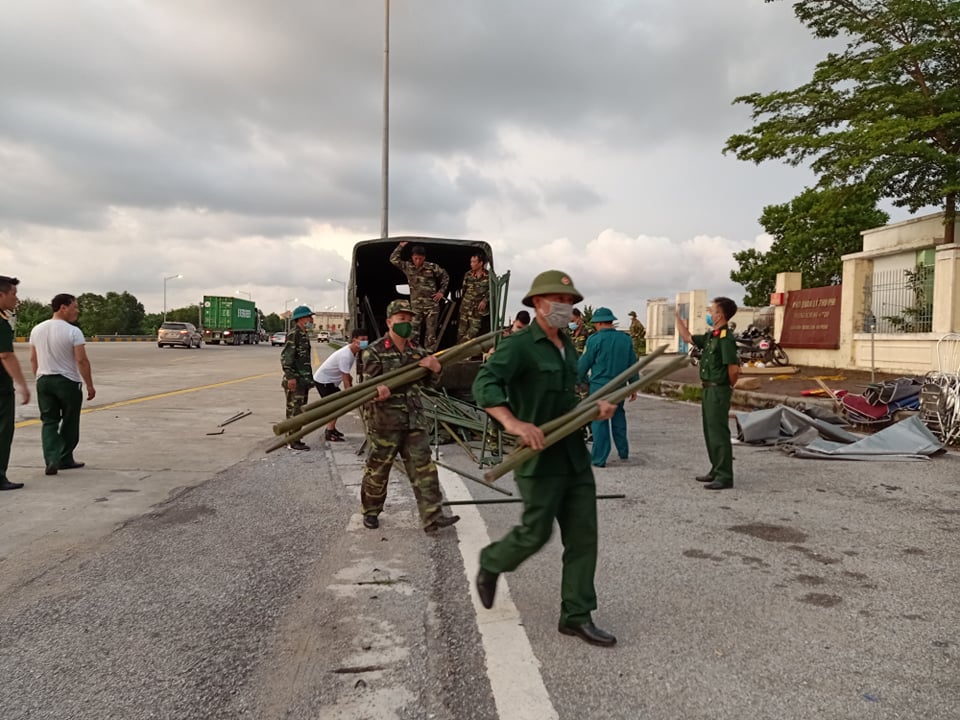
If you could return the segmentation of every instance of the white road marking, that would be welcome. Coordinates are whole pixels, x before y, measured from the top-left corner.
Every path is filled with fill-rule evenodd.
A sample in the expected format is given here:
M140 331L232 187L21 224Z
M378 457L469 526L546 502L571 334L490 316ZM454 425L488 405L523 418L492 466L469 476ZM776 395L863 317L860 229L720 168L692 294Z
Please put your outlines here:
M456 506L455 511L462 518L455 527L474 606L486 658L487 672L500 720L557 720L559 716L553 706L539 670L540 664L533 651L516 607L511 600L505 575L500 576L494 606L491 610L484 609L475 590L475 578L479 568L479 551L491 541L479 510L474 505ZM438 466L442 488L448 500L470 500L471 496L459 475Z

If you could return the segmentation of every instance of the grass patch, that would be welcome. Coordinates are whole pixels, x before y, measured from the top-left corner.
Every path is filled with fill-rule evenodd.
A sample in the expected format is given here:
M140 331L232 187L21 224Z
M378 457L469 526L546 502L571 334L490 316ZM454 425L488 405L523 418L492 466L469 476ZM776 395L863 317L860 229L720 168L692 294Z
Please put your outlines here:
M702 399L702 387L689 385L685 385L682 389L679 395L679 399L683 401L700 402Z

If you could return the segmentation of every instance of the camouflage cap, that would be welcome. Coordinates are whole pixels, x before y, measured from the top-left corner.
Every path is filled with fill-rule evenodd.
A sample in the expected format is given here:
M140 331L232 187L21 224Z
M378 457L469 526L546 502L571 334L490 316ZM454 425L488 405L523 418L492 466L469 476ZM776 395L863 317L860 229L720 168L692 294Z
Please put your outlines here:
M403 299L396 299L389 303L386 310L386 316L390 317L395 314L403 312L413 314L413 311L409 300Z
M637 315L638 314L634 311L632 310L627 314L630 316L636 317Z
M529 307L533 307L533 297L550 294L568 294L574 297L574 303L580 303L584 298L575 288L569 275L559 270L550 270L541 273L535 277L529 291L522 300L523 304Z

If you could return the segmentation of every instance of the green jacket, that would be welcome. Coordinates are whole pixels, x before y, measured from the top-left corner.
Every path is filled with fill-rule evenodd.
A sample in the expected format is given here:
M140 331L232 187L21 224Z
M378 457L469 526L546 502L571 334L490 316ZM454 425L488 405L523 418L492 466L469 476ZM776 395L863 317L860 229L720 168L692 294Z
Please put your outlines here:
M308 384L312 384L313 375L311 364L311 348L308 334L297 325L287 336L285 344L281 352L281 363L285 381L292 379L297 379Z
M699 363L700 380L729 386L729 365L739 365L735 339L732 332L728 327L724 326L707 333L692 336L693 343L703 350Z
M564 348L563 355L535 321L529 327L506 336L480 370L472 387L475 403L484 408L507 406L518 419L539 426L570 411L579 402L575 391L578 355L569 337L560 332ZM526 476L563 475L581 472L591 465L582 432L575 431L554 445L541 452L516 470L517 475Z
M410 296L411 302L430 299L436 291L446 295L449 284L449 275L445 269L435 263L429 262L424 262L423 266L419 268L410 260L402 260L400 256L402 248L398 245L391 254L389 259L392 264L403 271L406 276L410 290Z
M365 404L363 411L369 430L375 433L379 430L432 430L432 423L424 413L422 389L424 382L433 387L439 383L440 375L429 372L425 379L393 390L389 398L381 402L373 401ZM429 354L425 349L408 340L402 352L393 342L388 334L371 343L362 353L364 381L372 379L396 368L409 365L413 366Z
M475 276L472 271L467 271L463 279L461 305L461 315L481 316L489 314L489 301L482 311L478 307L480 302L489 299L489 275L486 270L482 270L479 276Z

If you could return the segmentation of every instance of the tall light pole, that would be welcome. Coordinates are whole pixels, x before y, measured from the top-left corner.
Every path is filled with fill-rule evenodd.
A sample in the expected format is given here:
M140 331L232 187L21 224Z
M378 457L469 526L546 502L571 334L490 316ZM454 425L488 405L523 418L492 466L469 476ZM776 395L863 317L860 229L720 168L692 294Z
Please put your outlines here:
M290 324L289 320L290 320L288 313L288 309L289 303L298 301L298 298L294 298L285 300L284 305L285 306L284 313L286 317L285 319L286 325L286 332L289 332Z
M389 153L389 74L390 0L385 0L385 27L383 73L383 122L382 145L382 199L381 222L381 238L386 239L388 235L388 197Z
M167 311L167 296L166 287L169 280L175 279L179 279L183 277L181 274L174 274L176 275L167 276L163 278L163 320L166 321Z
M347 301L347 283L344 281L332 278L327 278L328 282L334 282L343 286L343 327L344 335L346 332L346 326L348 314Z

